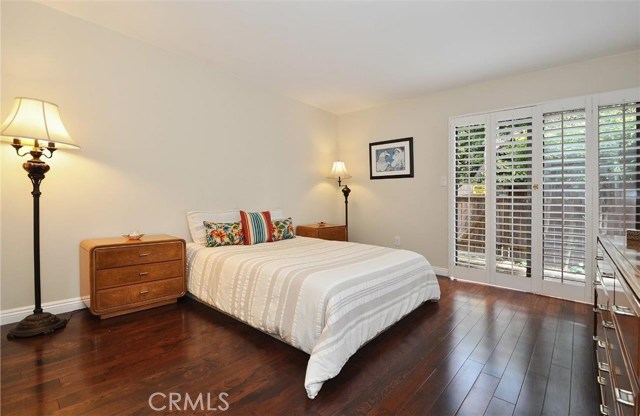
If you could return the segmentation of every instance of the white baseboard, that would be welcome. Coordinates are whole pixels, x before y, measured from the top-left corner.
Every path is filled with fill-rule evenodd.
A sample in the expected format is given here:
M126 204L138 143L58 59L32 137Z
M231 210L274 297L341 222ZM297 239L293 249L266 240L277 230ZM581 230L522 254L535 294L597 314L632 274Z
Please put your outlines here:
M448 277L449 276L449 272L448 268L437 267L433 267L432 265L432 268L436 274L440 276L444 276Z
M64 313L80 309L87 308L82 297L68 299L59 301L48 302L41 305L45 312L56 314ZM0 325L10 324L20 321L27 316L33 313L34 305L30 306L10 309L0 311Z

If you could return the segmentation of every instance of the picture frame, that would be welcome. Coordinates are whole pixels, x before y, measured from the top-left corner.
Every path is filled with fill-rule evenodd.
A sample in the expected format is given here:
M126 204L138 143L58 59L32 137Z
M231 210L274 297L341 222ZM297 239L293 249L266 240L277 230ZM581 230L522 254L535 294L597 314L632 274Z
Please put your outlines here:
M370 179L414 178L413 149L413 137L403 138L369 143L370 175Z

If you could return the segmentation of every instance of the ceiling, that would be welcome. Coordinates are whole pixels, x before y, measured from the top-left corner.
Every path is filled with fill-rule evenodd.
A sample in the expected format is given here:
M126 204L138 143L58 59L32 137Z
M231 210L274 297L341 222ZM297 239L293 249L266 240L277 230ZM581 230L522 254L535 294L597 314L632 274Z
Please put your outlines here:
M640 2L594 1L512 1L508 2L470 1L256 1L42 1L40 3L120 33L178 53L192 55L240 78L332 113L341 114L381 105L393 101L486 80L640 48Z

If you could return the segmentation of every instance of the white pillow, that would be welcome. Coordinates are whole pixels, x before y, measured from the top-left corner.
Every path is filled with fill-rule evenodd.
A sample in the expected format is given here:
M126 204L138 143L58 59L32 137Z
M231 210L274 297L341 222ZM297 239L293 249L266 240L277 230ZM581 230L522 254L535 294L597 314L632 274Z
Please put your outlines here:
M281 209L270 209L270 214L272 221L286 219Z
M221 223L228 222L236 222L240 221L240 210L230 210L228 211L219 212L205 211L190 211L186 212L189 229L193 242L205 246L207 245L205 229L203 222L217 222ZM285 219L282 209L271 209L270 212L272 221Z

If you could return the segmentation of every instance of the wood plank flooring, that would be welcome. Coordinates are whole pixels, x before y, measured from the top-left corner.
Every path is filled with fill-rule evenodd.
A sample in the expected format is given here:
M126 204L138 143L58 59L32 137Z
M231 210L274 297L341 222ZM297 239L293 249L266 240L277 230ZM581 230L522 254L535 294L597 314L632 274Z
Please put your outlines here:
M2 326L1 357L1 415L134 415L159 414L150 407L150 397L152 406L169 411L171 396L179 394L173 414L311 415L597 415L597 396L592 358L592 318L590 306L540 296L439 278L443 296L438 304L426 303L361 349L349 360L339 375L326 383L316 399L308 400L303 385L308 355L188 298L173 305L101 321L84 310L74 315L66 328L50 336L8 341L5 336L11 325ZM183 412L187 393L197 409L186 403L188 412ZM207 410L207 392L212 406L218 410ZM195 402L202 393L203 404Z

